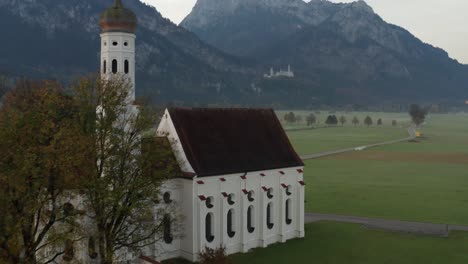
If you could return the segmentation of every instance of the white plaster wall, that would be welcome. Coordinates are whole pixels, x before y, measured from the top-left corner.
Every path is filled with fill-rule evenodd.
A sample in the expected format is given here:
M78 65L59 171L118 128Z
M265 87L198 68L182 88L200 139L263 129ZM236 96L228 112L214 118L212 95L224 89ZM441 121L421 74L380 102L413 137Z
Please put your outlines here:
M205 246L213 248L225 246L228 254L240 252L246 252L255 247L265 247L276 242L284 242L289 239L304 236L304 187L298 182L303 180L302 167L274 170L209 177L196 178L193 182L195 191L193 197L195 202L194 213L194 253L200 252ZM214 219L215 240L209 243L205 237L205 218L208 213L213 213ZM232 239L227 234L227 214L230 209L235 209L234 221L236 234ZM255 230L251 234L247 230L247 210L250 205L254 205L254 222ZM274 225L272 229L268 229L266 219L267 206L269 202L273 203L272 217ZM287 199L291 199L292 222L288 225L285 220L285 204ZM214 207L209 209L199 196L214 197ZM235 195L235 204L230 206L227 202L227 198L222 195L223 192ZM255 201L248 201L247 195L242 191L255 191ZM263 186L267 188L273 188L273 198L268 198ZM292 187L292 194L288 196L283 185ZM193 256L190 260L196 260L198 256ZM244 174L246 179L241 179Z
M157 130L157 136L167 136L172 145L172 148L177 159L180 167L183 172L195 173L194 169L193 169L188 160L183 149L182 145L171 118L168 110L166 109L162 119Z

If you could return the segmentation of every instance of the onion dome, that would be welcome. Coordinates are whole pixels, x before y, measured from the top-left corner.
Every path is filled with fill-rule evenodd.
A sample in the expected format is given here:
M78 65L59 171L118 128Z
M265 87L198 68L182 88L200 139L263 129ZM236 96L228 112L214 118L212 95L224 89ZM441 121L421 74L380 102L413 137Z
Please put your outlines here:
M121 0L115 0L114 5L103 12L100 17L99 23L103 32L121 32L134 33L137 25L137 20L136 16L132 11L128 9L123 6Z

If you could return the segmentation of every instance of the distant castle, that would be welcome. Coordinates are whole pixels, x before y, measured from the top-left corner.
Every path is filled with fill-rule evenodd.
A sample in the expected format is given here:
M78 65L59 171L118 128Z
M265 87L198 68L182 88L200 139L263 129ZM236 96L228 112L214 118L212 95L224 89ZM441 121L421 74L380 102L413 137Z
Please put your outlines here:
M268 74L264 74L264 78L270 79L275 78L283 78L281 77L289 78L293 78L295 77L294 72L291 71L291 69L290 65L288 65L288 69L287 71L283 71L281 68L280 71L276 72L275 73L273 68L270 68L270 73Z

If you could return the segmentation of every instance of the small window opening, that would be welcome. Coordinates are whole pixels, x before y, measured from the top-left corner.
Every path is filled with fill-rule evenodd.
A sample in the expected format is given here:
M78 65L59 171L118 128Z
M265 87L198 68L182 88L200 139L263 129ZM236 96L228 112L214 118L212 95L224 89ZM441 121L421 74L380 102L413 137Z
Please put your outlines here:
M235 217L234 209L230 209L227 214L227 233L230 238L233 238L235 235L235 228L234 215Z
M170 192L165 192L163 195L163 199L166 204L168 204L172 203L171 195Z
M129 72L129 62L130 61L126 60L124 62L124 70L125 74L128 74Z
M164 228L163 236L164 242L167 244L171 244L173 240L173 237L171 233L171 220L169 215L165 215L163 219L163 230Z
M94 237L90 237L88 243L88 253L90 258L92 259L96 259L98 255L98 254L96 250L96 242Z
M212 197L208 197L205 202L207 207L208 208L210 209L214 207L213 200L215 199Z
M112 73L115 74L117 73L118 69L117 60L115 59L113 60L112 61Z
M250 206L247 211L247 229L249 233L253 233L255 230L254 221L254 217L253 206Z
M106 74L107 68L107 63L105 59L103 62L103 70L102 70L104 74Z
M274 224L272 220L272 212L273 208L271 207L273 207L272 203L269 203L267 206L267 216L266 220L268 229L272 229L274 226Z
M206 216L205 223L205 235L207 242L213 242L215 237L214 236L213 232L214 228L213 215L212 213L208 213Z
M231 193L230 195L229 193L228 200L228 204L230 205L234 205L235 203L235 194Z
M73 215L74 213L74 206L70 203L65 203L63 207L63 212L64 216L68 217L69 216Z
M250 191L248 194L248 200L249 202L253 202L254 200L255 195L254 191Z
M271 199L274 197L273 192L273 188L269 188L267 191L267 196L270 200Z
M115 41L111 44L114 46L117 46L118 44L119 43Z
M74 249L73 242L69 239L68 238L65 242L65 245L63 259L64 261L68 262L72 260L73 260L74 256Z
M286 201L285 208L285 216L286 224L289 225L292 223L292 220L291 215L292 215L291 208L292 210L291 205L291 199L287 199Z

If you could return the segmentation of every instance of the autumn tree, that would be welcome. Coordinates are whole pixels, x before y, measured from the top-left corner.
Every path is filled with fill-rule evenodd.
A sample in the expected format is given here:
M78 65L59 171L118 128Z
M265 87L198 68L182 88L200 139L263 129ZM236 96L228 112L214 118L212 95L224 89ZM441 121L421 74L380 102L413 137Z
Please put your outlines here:
M45 263L52 262L65 252L61 249L42 259L38 259L38 252L46 246L61 248L68 237L74 237L77 229L74 222L75 212L68 210L66 188L75 184L77 179L73 177L81 174L82 168L86 166L79 157L84 153L81 134L76 133L76 125L74 121L76 110L70 97L65 95L59 85L53 82L33 82L23 81L6 94L0 112L0 172L0 189L1 195L0 202L2 210L0 217L0 263L24 263L33 264L39 261Z
M419 127L420 125L424 123L426 116L428 113L428 109L424 108L419 105L415 104L410 105L409 114L410 115L414 124Z
M340 116L339 121L342 126L347 122L347 120L345 116Z
M316 124L317 120L316 116L312 113L308 115L306 120L307 122L307 126L311 126L315 124Z
M74 89L76 103L81 106L79 122L83 131L90 137L88 141L93 163L87 172L87 181L83 188L87 199L88 214L95 224L93 233L96 237L98 253L103 264L115 263L118 250L138 251L142 248L161 240L167 224L171 224L175 229L177 217L173 205L161 206L155 211L156 204L159 200L159 192L161 184L172 176L178 176L178 166L173 156L170 145L161 143L149 133L156 124L156 115L152 114L149 107L142 105L136 107L128 97L130 86L129 82L122 78L113 78L109 80L96 80L85 79Z
M352 124L355 126L359 125L360 121L359 120L355 115L352 120Z
M371 117L370 116L366 116L366 118L364 119L364 123L367 127L371 127L369 126L373 125L373 121Z
M380 126L384 125L383 124L383 121L380 117L377 121L377 125Z

